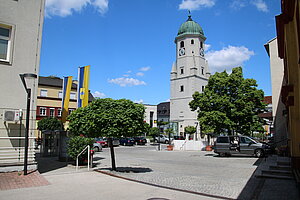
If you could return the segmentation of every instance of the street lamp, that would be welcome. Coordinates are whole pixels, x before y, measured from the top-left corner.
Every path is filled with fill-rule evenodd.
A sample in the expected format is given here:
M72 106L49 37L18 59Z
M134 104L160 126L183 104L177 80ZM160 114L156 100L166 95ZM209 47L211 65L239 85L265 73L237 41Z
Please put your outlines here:
M27 88L26 81L24 80L32 79L36 79L38 75L30 73L25 73L23 74L19 74L19 75L21 79L25 89L27 93L27 102L26 117L26 121L25 138L25 144L24 161L24 175L27 175L28 155L28 146L29 128L29 122L30 110L31 92L31 88Z

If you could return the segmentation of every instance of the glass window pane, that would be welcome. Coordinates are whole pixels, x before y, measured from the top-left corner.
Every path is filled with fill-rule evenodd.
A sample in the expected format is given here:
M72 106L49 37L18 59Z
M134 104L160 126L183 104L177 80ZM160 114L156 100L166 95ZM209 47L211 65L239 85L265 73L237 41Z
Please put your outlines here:
M0 36L9 37L9 29L8 29L1 27L0 28Z
M7 58L8 41L6 40L0 39L0 59L6 60Z
M62 99L63 95L62 91L59 91L58 95L59 96L57 97Z
M70 99L75 100L76 100L76 93L70 93Z

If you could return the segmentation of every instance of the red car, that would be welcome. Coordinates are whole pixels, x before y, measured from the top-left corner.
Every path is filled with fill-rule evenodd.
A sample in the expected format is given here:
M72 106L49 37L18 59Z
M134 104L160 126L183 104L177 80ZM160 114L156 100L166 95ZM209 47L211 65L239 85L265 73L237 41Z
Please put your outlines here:
M102 138L95 138L95 140L96 142L101 144L102 147L108 147L108 145L107 141Z

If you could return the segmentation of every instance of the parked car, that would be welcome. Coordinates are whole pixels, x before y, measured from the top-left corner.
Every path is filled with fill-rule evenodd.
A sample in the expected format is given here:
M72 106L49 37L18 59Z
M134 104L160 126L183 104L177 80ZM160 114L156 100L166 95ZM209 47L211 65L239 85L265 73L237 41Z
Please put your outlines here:
M121 138L119 141L120 145L129 146L133 146L135 144L135 140L132 138Z
M183 136L174 136L174 140L185 140L185 137Z
M218 136L215 142L214 147L214 152L220 155L221 156L237 154L243 154L254 155L257 157L262 157L271 150L271 149L269 145L260 143L246 136Z
M146 138L141 136L142 137L134 137L135 143L135 144L140 145L145 145L147 142Z
M102 138L95 138L96 143L102 144L100 145L103 147L108 147L108 145L107 141Z
M154 142L165 143L165 144L169 143L169 138L166 136L162 134L160 134L159 137L155 137Z
M119 139L117 138L113 138L112 140L113 146L119 146L120 144ZM105 138L104 141L106 141L108 144L108 138ZM108 145L109 147L109 144Z
M94 144L93 142L93 149L95 152L99 152L102 151L102 147L100 143L95 142Z

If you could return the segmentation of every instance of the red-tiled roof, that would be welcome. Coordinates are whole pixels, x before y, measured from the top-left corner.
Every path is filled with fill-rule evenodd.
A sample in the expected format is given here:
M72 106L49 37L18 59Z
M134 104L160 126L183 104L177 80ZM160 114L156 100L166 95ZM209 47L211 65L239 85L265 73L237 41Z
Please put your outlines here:
M272 104L272 96L265 96L263 102L267 104Z

